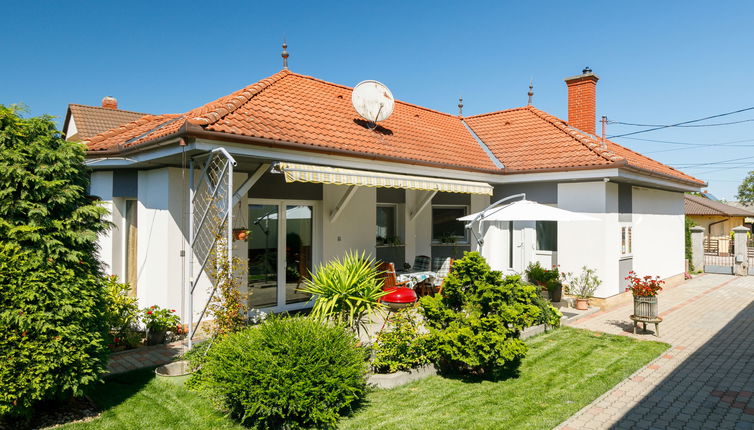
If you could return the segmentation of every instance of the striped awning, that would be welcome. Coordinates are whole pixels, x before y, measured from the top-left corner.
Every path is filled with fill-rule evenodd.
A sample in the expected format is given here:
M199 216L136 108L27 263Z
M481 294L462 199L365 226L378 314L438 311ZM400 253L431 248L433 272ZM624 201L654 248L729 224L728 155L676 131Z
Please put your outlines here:
M279 162L274 167L284 174L286 182L303 182L389 188L395 188L471 194L492 195L493 189L491 185L481 182L445 179L421 176L417 176L380 172L347 169L324 166Z

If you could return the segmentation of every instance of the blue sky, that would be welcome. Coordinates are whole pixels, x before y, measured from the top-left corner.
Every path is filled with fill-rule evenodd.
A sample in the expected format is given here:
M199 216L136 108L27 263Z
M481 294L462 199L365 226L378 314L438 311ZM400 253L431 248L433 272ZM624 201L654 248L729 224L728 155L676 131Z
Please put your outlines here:
M32 114L52 114L62 120L68 103L98 105L105 94L119 98L119 108L152 113L183 112L277 72L281 68L280 45L283 38L288 38L291 70L349 86L365 79L377 79L388 85L397 98L447 112L456 112L457 98L463 95L466 115L525 105L529 79L534 78L534 105L561 118L567 118L565 77L575 75L588 65L599 75L597 111L611 120L645 124L669 124L754 106L754 2L542 2L250 2L51 2L12 2L5 5L0 22L4 30L0 104L26 103ZM621 139L615 141L669 164L679 166L752 157L728 163L692 166L683 170L709 182L709 191L721 198L732 199L743 176L754 167L754 121L729 126L667 129L633 136L676 143ZM707 123L754 119L753 110ZM636 131L637 127L609 125L608 135Z

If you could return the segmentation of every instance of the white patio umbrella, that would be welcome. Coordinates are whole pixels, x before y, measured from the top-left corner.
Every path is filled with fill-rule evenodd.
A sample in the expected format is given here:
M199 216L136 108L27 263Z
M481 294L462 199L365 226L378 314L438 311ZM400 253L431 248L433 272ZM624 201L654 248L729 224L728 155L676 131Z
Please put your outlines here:
M596 221L596 218L554 207L523 199L503 206L489 208L484 211L457 218L461 221L539 221Z
M479 222L479 236L475 235L478 243L481 246L483 242L482 233L482 222L487 221L591 221L596 221L599 219L593 217L545 205L532 201L526 200L525 192L503 198L492 204L482 211L459 218L458 220L467 222L466 227L474 233L472 227L474 222ZM523 198L521 200L503 205L500 204L515 198Z

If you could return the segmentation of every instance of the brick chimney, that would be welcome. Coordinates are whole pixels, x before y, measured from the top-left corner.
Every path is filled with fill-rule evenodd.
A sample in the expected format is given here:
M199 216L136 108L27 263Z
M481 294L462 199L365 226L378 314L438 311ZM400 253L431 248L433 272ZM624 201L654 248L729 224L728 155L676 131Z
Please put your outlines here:
M101 107L111 109L117 110L118 107L116 98L109 96L107 96L102 99Z
M599 78L595 75L589 67L582 70L582 74L564 79L568 88L568 124L590 134L594 135L596 130L596 85Z

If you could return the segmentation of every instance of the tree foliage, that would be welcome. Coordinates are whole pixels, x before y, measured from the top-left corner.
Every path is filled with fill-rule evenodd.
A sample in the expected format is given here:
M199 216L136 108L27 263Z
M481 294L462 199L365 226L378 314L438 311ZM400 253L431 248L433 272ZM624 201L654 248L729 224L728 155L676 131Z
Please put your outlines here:
M750 171L739 186L738 189L737 200L741 203L750 205L754 204L754 171Z
M0 333L0 415L24 413L38 400L80 393L85 386L98 380L105 370L107 325L104 313L106 293L96 254L96 238L108 225L101 217L106 211L87 195L88 174L83 163L85 154L82 145L63 140L49 117L22 118L17 108L0 106Z
M477 252L471 252L455 262L445 282L442 296L423 297L420 302L430 333L430 343L441 369L466 373L492 375L504 371L517 369L528 348L520 338L520 331L532 325L539 319L541 311L536 302L537 287L523 283L518 276L503 277L500 272L491 270L482 256Z

